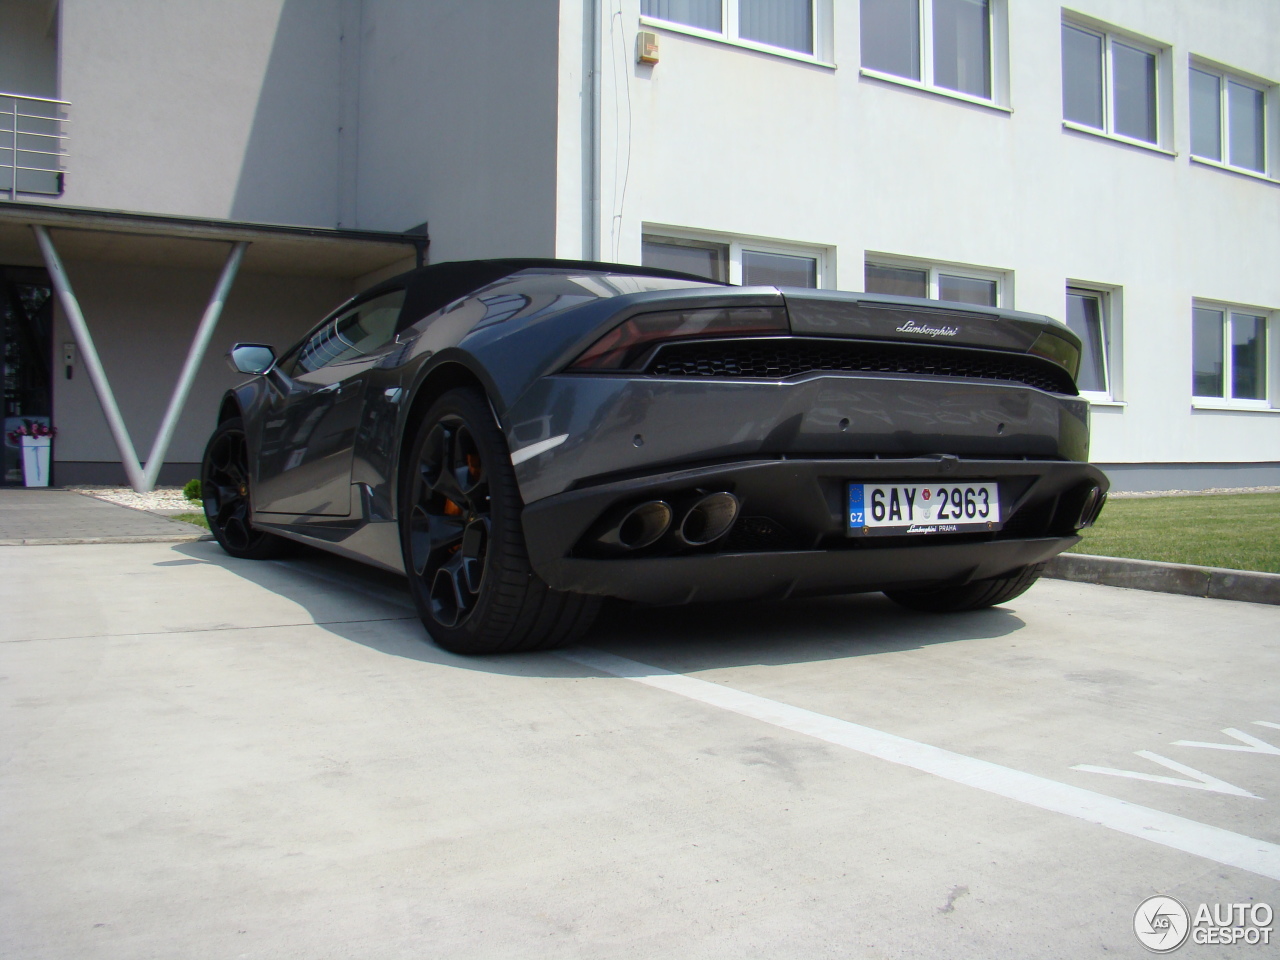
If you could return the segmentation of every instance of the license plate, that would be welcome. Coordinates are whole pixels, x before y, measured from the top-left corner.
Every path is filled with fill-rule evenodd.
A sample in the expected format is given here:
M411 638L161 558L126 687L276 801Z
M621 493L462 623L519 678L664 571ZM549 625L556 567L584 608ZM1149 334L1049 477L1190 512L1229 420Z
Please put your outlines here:
M936 482L928 484L906 483L849 483L848 490L847 532L850 535L935 534L998 530L1001 526L997 483L956 483Z

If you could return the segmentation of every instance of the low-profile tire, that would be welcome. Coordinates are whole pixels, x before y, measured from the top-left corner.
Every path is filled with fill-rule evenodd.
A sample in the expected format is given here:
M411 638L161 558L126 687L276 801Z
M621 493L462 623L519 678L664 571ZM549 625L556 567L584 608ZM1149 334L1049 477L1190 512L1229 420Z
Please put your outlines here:
M292 543L281 537L253 528L248 450L242 418L225 419L215 430L206 446L201 469L201 492L205 514L211 533L223 549L233 557L258 560L270 559L287 554Z
M932 590L903 590L885 591L886 596L897 604L912 610L939 613L946 613L976 610L1004 603L1021 595L1038 580L1045 565L1041 563L1016 569L1005 576L975 581L968 584Z
M507 444L480 389L456 388L437 399L417 426L403 472L400 520L402 551L412 597L428 633L439 646L454 653L477 655L547 649L571 643L588 630L601 604L601 598L551 590L530 567L521 522L522 506Z

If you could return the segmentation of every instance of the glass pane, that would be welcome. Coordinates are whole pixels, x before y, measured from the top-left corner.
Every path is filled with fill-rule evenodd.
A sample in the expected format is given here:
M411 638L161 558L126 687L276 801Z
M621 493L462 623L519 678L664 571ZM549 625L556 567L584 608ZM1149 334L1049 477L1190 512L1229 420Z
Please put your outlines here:
M987 0L933 0L933 34L934 82L939 86L984 98L991 97L990 38Z
M768 285L815 288L817 284L817 262L815 258L750 251L743 251L743 285Z
M1221 106L1220 77L1193 69L1190 74L1192 153L1198 156L1221 161L1222 157L1221 140Z
M722 31L721 16L721 0L641 0L641 15L657 18L717 32Z
M1067 325L1082 340L1082 354L1077 386L1082 391L1107 392L1107 374L1105 364L1104 316L1102 298L1099 294L1076 292L1069 291L1067 297Z
M406 291L399 290L371 300L349 311L327 324L304 345L293 366L292 373L311 372L329 364L359 358L392 341Z
M861 50L863 67L917 80L921 80L920 51L920 8L918 0L861 0Z
M1263 317L1232 313L1231 324L1232 376L1232 397L1238 399L1266 399L1266 356L1265 321Z
M924 270L876 265L868 262L865 266L865 292L881 294L924 298L928 297L928 273Z
M1224 394L1223 353L1223 312L1202 308L1195 308L1193 312L1193 396L1222 398Z
M1064 24L1062 30L1063 112L1064 119L1101 129L1103 124L1102 39L1098 36Z
M647 236L642 239L642 265L681 272L720 282L727 282L728 249L726 245L706 242L676 240Z
M1114 132L1132 138L1155 143L1157 138L1156 113L1156 55L1116 42L1112 46L1113 98Z
M813 33L812 0L739 0L739 35L743 38L805 53L813 53Z
M1265 160L1264 139L1264 95L1262 91L1233 82L1228 81L1228 103L1230 158L1231 164L1264 173Z
M939 299L992 307L996 306L997 281L966 277L952 276L943 274L939 276Z

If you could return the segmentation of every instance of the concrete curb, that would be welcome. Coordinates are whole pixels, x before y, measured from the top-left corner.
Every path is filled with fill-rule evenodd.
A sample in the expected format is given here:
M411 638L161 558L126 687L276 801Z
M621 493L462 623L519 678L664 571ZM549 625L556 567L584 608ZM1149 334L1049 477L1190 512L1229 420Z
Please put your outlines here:
M1064 553L1048 561L1043 575L1050 578L1207 598L1280 605L1280 574L1256 572L1120 558Z
M0 547L9 546L57 545L152 543L174 543L213 540L210 534L175 534L173 535L148 535L69 538L46 538L0 539Z

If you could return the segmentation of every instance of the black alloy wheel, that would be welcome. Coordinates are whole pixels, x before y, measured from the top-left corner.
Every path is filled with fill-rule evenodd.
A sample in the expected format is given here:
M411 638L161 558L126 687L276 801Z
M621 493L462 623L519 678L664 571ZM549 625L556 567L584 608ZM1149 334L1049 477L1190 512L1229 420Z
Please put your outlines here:
M286 551L289 541L275 535L254 529L251 524L252 514L247 442L242 419L231 418L219 424L210 439L203 458L201 474L201 494L206 518L213 536L228 554L242 559L267 559L278 556Z
M446 413L433 424L419 453L409 520L409 542L413 573L424 583L433 621L447 628L456 627L473 613L480 596L491 527L489 482L475 438L461 416Z
M402 548L412 596L427 630L439 646L456 653L481 654L548 648L570 642L586 630L600 605L600 599L553 591L530 568L520 520L522 506L507 446L481 391L461 387L441 395L422 419L406 462L400 513Z

